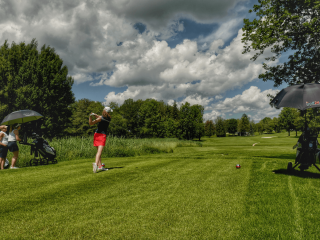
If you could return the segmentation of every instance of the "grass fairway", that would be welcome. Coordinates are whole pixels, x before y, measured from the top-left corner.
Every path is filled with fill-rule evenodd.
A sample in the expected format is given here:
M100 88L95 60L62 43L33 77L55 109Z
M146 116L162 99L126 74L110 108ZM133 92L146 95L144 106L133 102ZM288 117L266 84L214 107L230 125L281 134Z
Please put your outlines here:
M0 171L0 239L7 239L318 239L319 232L320 174L314 167L302 173L295 171L289 175L286 171L287 163L295 159L295 152L292 148L298 138L288 137L283 133L263 136L278 136L273 138L247 137L205 138L202 147L186 147L176 148L173 153L151 155L127 158L111 158L102 160L110 170L93 174L91 164L94 158L61 162L55 165L22 168L17 170ZM240 164L241 168L236 170L236 164Z

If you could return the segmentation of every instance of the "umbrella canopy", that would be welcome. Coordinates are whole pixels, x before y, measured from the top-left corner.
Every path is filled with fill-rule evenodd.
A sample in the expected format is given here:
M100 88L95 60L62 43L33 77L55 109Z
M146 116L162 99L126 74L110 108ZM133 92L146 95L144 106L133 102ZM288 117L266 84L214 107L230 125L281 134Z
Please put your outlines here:
M6 125L12 125L18 123L24 123L37 120L40 118L44 117L43 116L37 112L32 110L20 110L11 113L4 118L1 124Z
M273 105L278 108L283 107L287 107L296 108L301 110L305 110L309 108L311 108L320 107L320 83L308 83L306 84L299 84L290 86L281 90L275 97L272 101L271 104L275 104Z

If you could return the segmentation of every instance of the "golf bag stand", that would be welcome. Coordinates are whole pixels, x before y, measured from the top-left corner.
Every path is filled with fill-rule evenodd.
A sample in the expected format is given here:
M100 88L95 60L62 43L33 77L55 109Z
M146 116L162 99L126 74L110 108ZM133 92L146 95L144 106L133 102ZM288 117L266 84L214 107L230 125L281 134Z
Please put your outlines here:
M306 170L313 165L314 166L320 171L320 169L316 164L316 162L319 162L320 149L317 148L318 144L317 138L317 134L311 134L307 132L304 132L300 137L297 144L292 148L297 148L295 163L294 167L290 161L288 164L287 170L290 171L294 169L295 167L299 166L299 169L302 171Z
M49 164L49 160L53 163L57 163L56 154L56 153L55 149L48 144L48 142L41 137L39 137L39 135L35 133L33 133L31 138L35 140L31 143L27 143L27 138L25 133L24 137L24 141L19 144L30 145L31 147L30 155L34 155L33 159L31 159L29 163L31 167L33 165L38 165Z
M48 161L45 163L44 159L43 159L39 153L39 152L35 145L33 145L35 144L31 145L31 150L30 155L31 155L35 154L34 155L33 159L30 160L30 166L34 165L38 166L36 165L41 165L48 164Z

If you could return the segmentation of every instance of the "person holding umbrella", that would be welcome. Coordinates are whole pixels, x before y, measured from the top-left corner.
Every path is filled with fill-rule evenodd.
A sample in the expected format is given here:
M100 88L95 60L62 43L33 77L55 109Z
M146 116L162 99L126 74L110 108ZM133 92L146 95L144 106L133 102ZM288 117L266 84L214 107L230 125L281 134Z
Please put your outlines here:
M19 137L19 131L21 128L21 124L15 124L12 126L11 124L10 129L8 140L8 147L9 151L13 153L12 161L10 169L18 169L18 167L15 167L15 164L18 158L19 153L19 149L16 141L22 141ZM13 127L13 131L12 129Z
M42 115L37 112L32 110L27 109L25 110L21 110L15 111L9 114L5 117L1 123L3 125L10 125L10 130L8 140L8 150L12 152L14 156L13 156L12 160L11 169L18 169L15 166L19 153L19 149L17 144L16 141L22 141L19 137L19 130L21 129L20 124L32 121L35 121L43 117ZM12 128L13 125L13 130Z
M106 136L108 127L111 120L111 117L110 112L114 112L113 111L110 107L105 107L102 113L102 116L96 115L98 114L91 113L89 117L89 124L90 126L98 123L98 127L95 132L94 137L94 145L97 149L97 153L96 156L95 163L93 163L93 172L96 173L98 169L103 171L108 170L101 166L101 157L102 151L105 145L106 140ZM92 116L95 116L96 118L93 122L92 120Z
M2 171L4 169L4 165L6 160L8 149L8 136L6 132L7 132L7 126L3 125L1 125L0 128L0 167Z

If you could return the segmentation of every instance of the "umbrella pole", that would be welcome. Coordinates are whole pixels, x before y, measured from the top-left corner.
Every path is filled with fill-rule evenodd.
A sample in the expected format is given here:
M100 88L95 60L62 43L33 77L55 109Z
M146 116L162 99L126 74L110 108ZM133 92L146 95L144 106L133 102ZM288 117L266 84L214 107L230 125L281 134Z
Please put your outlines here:
M305 134L307 130L307 125L306 114L306 110L304 114L305 116Z

